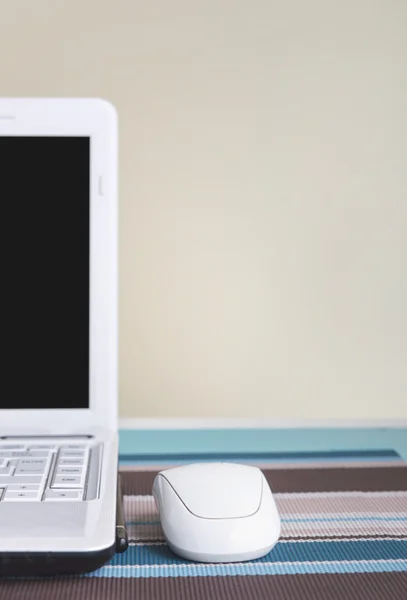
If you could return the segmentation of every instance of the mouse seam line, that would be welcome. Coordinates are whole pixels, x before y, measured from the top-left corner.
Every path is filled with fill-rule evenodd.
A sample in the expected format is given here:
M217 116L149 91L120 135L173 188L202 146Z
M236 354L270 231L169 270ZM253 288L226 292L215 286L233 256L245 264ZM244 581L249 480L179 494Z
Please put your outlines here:
M169 485L181 502L188 512L195 517L203 520L220 521L229 520L244 519L249 518L253 516L259 512L260 508L263 498L263 477L261 477L261 490L260 501L258 506L256 510L252 513L248 515L239 517L203 517L198 515L189 509L189 508L182 499L174 487L171 483L163 473L158 473Z

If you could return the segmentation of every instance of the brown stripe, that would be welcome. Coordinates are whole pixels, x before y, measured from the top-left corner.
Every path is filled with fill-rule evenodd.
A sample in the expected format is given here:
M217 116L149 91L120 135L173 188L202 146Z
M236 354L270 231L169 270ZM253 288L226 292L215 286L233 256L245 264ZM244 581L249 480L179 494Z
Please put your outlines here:
M153 472L121 472L122 490L124 495L151 495L152 491L152 487L157 471Z
M278 469L267 469L263 471L274 493L362 491L407 491L407 467L387 467L351 468L334 468L292 469L285 471ZM123 474L123 492L127 495L150 495L154 479L158 471L130 472L126 470Z
M265 475L273 492L277 493L310 492L371 491L407 491L407 467L388 467L380 468L352 469L348 468L342 469L311 469L307 470L295 469L288 471L266 470Z
M405 600L407 587L407 572L402 572L388 573L302 575L268 576L201 577L183 578L149 578L129 579L75 578L68 580L47 580L22 582L6 581L0 582L0 596L2 600L70 600L115 600L249 600L342 600L346 599L371 600Z

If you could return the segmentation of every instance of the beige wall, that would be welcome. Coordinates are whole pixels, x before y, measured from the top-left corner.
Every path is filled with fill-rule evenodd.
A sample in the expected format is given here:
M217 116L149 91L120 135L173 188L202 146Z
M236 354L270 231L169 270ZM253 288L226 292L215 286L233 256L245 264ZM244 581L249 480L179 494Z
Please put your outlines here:
M0 2L0 95L103 96L117 105L121 120L121 215L121 416L344 417L407 417L407 3L403 0L201 0L24 0Z

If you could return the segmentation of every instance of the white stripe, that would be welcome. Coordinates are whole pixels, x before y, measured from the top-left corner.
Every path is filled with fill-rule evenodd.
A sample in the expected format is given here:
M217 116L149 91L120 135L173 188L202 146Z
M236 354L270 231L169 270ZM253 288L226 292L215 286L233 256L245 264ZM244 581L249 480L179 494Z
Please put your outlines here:
M407 419L287 419L283 418L279 419L231 418L232 419L216 418L120 418L119 423L119 429L150 429L154 430L161 429L175 430L184 429L248 429L321 428L380 428L384 427L393 428L402 428L407 427Z
M140 541L135 541L129 540L129 546L165 546L168 544L164 541L144 542Z
M367 560L349 561L345 560L341 561L304 561L282 562L265 562L223 563L220 564L224 567L232 567L239 564L244 567L247 566L273 566L294 565L351 565L355 564L359 565L374 564L391 564L398 563L402 564L407 563L406 559L391 559L387 560ZM209 568L211 569L219 563L200 563L198 564L192 563L186 564L161 564L141 565L137 564L127 565L106 565L104 569L123 569L144 568L159 569L166 568L170 569L185 568Z
M388 490L386 491L351 491L329 492L309 492L287 493L273 493L274 496L282 499L287 498L308 498L312 497L316 498L349 497L362 497L360 498L371 497L385 498L388 497L407 497L407 491L394 491Z

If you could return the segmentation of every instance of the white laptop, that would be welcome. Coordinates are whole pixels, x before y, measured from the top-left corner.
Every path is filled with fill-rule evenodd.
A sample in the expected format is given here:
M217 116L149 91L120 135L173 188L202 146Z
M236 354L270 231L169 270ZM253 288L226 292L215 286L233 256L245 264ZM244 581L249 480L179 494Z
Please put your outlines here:
M91 99L6 99L0 99L0 265L1 282L0 509L0 575L89 571L106 562L115 553L116 493L118 460L117 417L117 124L115 109L106 101Z

